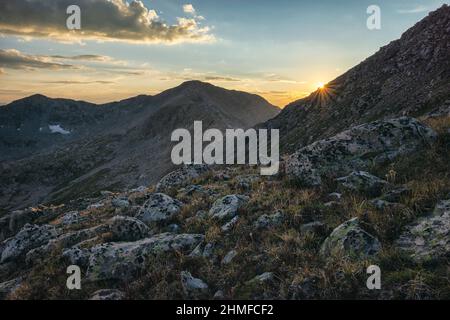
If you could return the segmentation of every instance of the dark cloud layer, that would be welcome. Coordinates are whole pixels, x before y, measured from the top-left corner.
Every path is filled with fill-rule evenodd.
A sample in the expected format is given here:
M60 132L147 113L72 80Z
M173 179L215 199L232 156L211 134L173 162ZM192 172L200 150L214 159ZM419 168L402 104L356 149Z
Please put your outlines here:
M208 27L201 27L199 21L196 17L186 18L178 18L176 25L168 25L161 20L155 11L147 8L142 1L133 0L128 3L124 0L19 0L9 1L1 0L0 5L0 33L23 36L52 38L63 41L72 41L76 39L115 40L146 43L161 42L170 43L211 41L213 38ZM81 10L81 30L69 31L66 26L67 15L66 10L71 5L78 5Z
M77 67L73 65L69 64L57 63L48 58L50 57L41 56L37 56L24 54L17 50L11 49L3 50L5 49L0 49L0 68L19 69L76 69Z

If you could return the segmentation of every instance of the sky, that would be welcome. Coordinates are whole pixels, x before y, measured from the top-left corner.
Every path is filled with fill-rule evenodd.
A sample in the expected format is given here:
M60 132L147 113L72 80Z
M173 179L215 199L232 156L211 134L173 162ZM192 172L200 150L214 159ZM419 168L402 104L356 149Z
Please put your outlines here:
M0 104L5 104L17 99L37 93L49 96L103 103L122 99L141 94L155 94L189 80L202 80L225 88L245 91L261 95L273 104L282 107L313 92L323 83L327 83L376 52L379 48L400 37L402 33L428 14L449 1L433 0L317 0L313 1L301 0L146 0L142 1L122 0L1 0L0 5ZM66 8L74 3L80 7L81 30L68 30ZM369 16L367 7L376 4L381 9L381 30L369 30L366 23Z

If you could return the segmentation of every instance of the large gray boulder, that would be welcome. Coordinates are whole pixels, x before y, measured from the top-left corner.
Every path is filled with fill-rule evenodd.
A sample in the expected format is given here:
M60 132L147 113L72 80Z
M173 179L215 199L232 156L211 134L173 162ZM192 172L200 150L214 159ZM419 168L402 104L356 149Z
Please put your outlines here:
M392 160L401 155L409 154L422 146L431 143L436 137L436 133L430 128L424 125L414 118L402 117L394 119L377 121L357 126L327 139L317 141L297 151L286 160L286 174L292 178L300 180L304 185L315 186L320 185L323 176L337 172L347 174L353 170L367 170L372 163L382 163Z
M2 245L1 259L0 262L1 263L17 259L23 256L29 251L40 246L44 245L57 236L57 232L55 227L48 225L44 225L40 226L36 225L26 224L19 232L16 236L5 241Z
M60 248L68 248L76 246L85 241L91 239L95 238L103 233L107 232L110 230L108 225L102 224L97 226L89 228L62 234L57 237L52 239L43 245L33 249L27 252L25 260L27 264L33 264L43 260L54 250Z
M208 214L215 219L222 220L229 220L233 218L237 215L239 209L249 201L249 197L240 195L228 195L215 201Z
M162 178L156 186L156 190L159 192L163 192L172 188L180 187L185 185L191 182L192 180L209 171L211 169L206 165L184 165L176 170L168 174Z
M113 279L120 280L125 280L133 278L145 265L145 263L149 257L170 251L185 252L190 252L200 243L204 240L204 236L199 234L180 234L162 233L146 239L134 242L110 243L100 244L88 250L89 259L87 271L87 278L92 281L107 280ZM82 259L85 252L79 255Z
M405 227L404 231L396 242L397 246L409 254L414 261L419 262L423 262L432 261L441 258L450 257L450 200L445 200L437 204L435 210L431 215L417 219L416 221Z
M354 259L363 259L377 254L381 247L381 245L377 238L365 231L362 227L358 218L354 218L347 221L337 227L325 240L320 250L320 254L324 257L337 254L345 256Z
M135 217L148 225L151 225L155 223L162 223L170 220L176 216L180 211L182 206L181 202L165 194L161 193L155 193L150 195L149 199L145 202L141 209Z
M150 235L151 232L148 226L144 223L136 218L123 216L116 216L111 219L108 222L109 227L114 241L134 241L139 240L145 238Z
M347 190L358 193L363 194L370 196L376 197L381 195L384 188L388 188L389 184L388 182L377 177L367 172L363 171L353 171L347 176L336 179L341 189Z

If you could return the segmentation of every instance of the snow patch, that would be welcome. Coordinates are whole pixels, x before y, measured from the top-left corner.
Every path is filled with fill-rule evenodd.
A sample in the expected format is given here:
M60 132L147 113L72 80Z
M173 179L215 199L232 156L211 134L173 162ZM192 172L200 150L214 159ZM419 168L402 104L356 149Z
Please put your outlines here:
M62 128L60 124L56 124L58 125L50 125L48 126L52 134L53 133L57 133L65 135L70 134L71 132L66 130Z

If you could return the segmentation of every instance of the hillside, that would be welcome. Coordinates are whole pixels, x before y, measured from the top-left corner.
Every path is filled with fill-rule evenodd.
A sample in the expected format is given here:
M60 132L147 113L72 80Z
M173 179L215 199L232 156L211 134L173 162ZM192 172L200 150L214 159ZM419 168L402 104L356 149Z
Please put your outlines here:
M445 5L432 13L403 34L401 38L383 47L375 54L326 85L324 89L320 89L303 99L291 103L274 119L267 122L264 126L281 129L282 148L288 152L319 139L330 136L351 126L379 119L405 115L417 117L450 104L450 7Z

